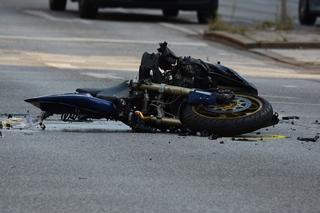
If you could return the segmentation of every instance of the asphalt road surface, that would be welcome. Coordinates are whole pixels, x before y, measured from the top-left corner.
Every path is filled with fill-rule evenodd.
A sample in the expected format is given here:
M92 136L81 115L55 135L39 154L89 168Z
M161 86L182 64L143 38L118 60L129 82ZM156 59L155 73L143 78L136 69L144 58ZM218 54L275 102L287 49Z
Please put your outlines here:
M280 116L299 116L294 120L282 120L279 125L253 133L254 141L235 141L230 138L210 140L206 137L182 136L171 134L139 134L130 132L127 127L118 123L99 121L90 124L74 123L62 123L54 118L47 121L47 129L41 132L40 128L1 130L0 143L0 213L103 212L228 212L319 212L320 176L320 142L300 142L296 137L313 137L320 133L320 125L314 122L320 119L320 77L316 70L286 65L246 52L203 40L198 34L199 26L194 23L194 14L183 13L181 19L165 19L156 11L125 10L119 9L102 11L97 20L82 20L78 18L75 5L69 5L66 13L50 12L47 8L47 2L38 0L1 0L0 5L0 114L30 112L32 116L40 112L22 101L28 97L74 91L78 87L104 87L136 76L142 52L146 51L153 52L157 47L157 43L166 40L178 55L188 55L212 62L220 61L238 71L258 87L261 95L270 101ZM282 135L288 138L270 138L276 135Z

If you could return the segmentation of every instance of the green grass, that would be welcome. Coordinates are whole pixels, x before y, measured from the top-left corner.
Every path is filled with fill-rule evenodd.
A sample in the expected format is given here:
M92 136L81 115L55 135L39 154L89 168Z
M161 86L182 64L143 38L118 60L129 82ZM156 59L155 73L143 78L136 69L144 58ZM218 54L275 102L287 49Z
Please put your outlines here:
M216 18L210 21L209 26L209 30L212 31L224 31L232 33L236 33L238 34L245 35L248 30L248 28L244 26L235 25L230 23L228 23L224 21L219 17Z
M288 18L284 23L280 20L278 19L275 21L265 21L260 24L253 26L246 26L223 21L219 16L216 18L211 20L209 24L209 30L212 31L223 31L237 34L244 35L244 36L251 30L264 30L285 31L289 31L293 29L294 29L294 25L292 19Z

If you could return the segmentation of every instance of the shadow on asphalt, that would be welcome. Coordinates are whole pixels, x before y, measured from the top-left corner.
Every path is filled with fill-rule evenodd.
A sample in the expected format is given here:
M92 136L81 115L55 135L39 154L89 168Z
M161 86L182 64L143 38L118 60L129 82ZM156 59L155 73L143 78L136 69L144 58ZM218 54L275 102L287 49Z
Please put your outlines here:
M142 14L128 13L127 13L107 12L99 12L97 19L97 20L116 21L135 22L144 22L148 23L155 22L167 22L171 23L188 24L195 24L197 23L188 20L182 19L178 17L177 18L173 18L165 17L161 15Z
M99 11L98 15L96 19L91 19L91 21L97 20L100 21L105 21L138 22L152 23L165 22L170 23L187 24L191 24L196 25L199 23L189 20L184 19L182 18L176 17L170 18L172 17L165 17L161 15L146 14L140 13L139 14L135 13L129 13L131 12L126 13L111 11ZM61 17L61 16L66 18L79 17L78 11L74 10L69 10L62 12L57 13L57 12L51 13L53 12L49 10L45 12L50 12L51 15L57 16Z

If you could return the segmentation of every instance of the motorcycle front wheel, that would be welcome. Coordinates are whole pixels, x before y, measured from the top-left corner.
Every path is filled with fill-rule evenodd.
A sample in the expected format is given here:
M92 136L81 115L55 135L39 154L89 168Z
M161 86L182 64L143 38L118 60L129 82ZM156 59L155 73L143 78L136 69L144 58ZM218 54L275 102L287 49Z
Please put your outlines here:
M251 132L259 129L265 127L275 124L273 120L274 119L273 110L271 104L262 98L257 96L244 94L237 94L233 101L224 104L206 105L191 105L187 104L183 106L180 112L180 120L185 127L194 132L201 132L205 131L211 134L215 134L221 136L229 136L238 135Z

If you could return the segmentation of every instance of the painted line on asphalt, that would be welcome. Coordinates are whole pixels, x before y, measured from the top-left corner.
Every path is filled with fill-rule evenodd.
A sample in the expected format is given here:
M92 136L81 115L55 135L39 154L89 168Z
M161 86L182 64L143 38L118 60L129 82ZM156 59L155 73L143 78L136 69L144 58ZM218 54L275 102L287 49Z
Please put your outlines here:
M276 102L272 101L269 103L276 104L280 104L291 105L306 106L320 106L320 102L319 104L317 103L304 103L290 102Z
M0 39L17 40L41 41L48 41L50 42L54 41L63 42L90 42L101 43L122 44L150 44L154 45L159 43L159 41L154 41L132 40L112 39L94 38L90 38L70 37L43 37L25 36L5 35L0 35ZM176 42L172 41L171 40L170 45L181 46L191 46L202 47L206 47L209 45L203 42Z
M181 32L191 35L197 35L200 34L196 32L186 28L172 24L166 23L161 23L163 22L159 23L161 26L171 29Z
M290 88L297 88L297 86L295 85L284 85L281 87Z
M288 99L301 99L297 97L283 96L279 96L269 95L265 95L261 94L262 97L269 98L273 98Z
M82 73L80 74L96 78L102 79L106 79L121 80L125 80L125 78L111 74L105 73L97 73L85 72L87 73Z
M74 66L70 64L64 63L44 63L48 66L53 67L61 69L80 69L76 66Z
M43 18L50 21L61 22L66 22L71 23L78 22L86 24L92 24L92 22L91 21L83 20L79 18L60 18L52 16L52 15L42 11L28 10L26 10L25 13L38 17Z

